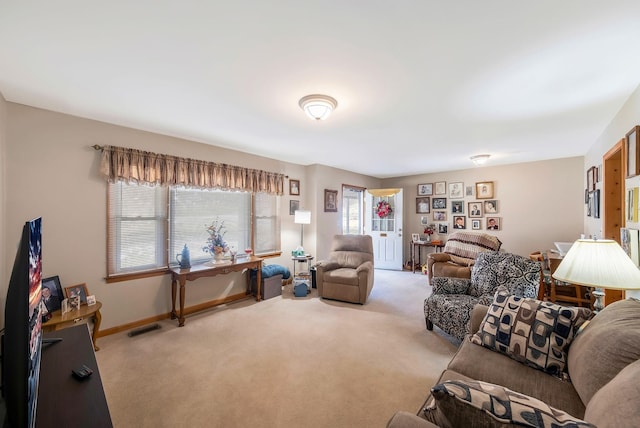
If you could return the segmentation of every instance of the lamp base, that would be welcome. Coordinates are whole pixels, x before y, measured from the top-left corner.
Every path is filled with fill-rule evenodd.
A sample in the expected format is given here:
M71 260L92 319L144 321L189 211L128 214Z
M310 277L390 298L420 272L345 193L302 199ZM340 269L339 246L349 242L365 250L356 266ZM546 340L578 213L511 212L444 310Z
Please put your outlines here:
M597 313L602 310L605 306L604 301L605 293L603 289L601 288L596 288L592 291L592 295L593 295L595 299L594 304L594 312Z

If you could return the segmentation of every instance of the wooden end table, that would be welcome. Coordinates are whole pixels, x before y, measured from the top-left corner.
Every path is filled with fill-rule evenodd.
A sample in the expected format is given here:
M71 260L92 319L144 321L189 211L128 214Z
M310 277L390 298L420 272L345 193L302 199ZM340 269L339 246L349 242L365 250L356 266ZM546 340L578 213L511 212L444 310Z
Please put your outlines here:
M95 351L99 351L100 348L96 345L97 339L102 318L100 311L102 303L97 301L95 305L90 305L82 304L78 310L73 310L64 314L59 310L52 312L52 318L42 324L43 332L52 332L73 326L89 318L93 318L94 322L92 337L93 346Z

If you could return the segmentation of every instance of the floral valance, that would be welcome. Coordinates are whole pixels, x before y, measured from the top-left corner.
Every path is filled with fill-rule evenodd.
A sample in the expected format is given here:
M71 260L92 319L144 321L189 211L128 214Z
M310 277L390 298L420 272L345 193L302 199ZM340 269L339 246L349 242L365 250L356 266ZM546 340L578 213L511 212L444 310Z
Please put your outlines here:
M110 182L123 181L134 181L140 183L183 186L193 188L202 188L260 192L282 195L284 187L284 175L276 173L230 165L172 156L133 149L113 146L103 146L100 171Z

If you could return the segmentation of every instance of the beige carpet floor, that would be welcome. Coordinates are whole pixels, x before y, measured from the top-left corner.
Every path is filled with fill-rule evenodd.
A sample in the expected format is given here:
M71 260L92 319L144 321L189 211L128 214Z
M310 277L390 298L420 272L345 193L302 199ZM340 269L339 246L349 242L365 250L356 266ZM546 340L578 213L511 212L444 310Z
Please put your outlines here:
M294 298L290 285L283 288L283 295L260 302L249 300L218 307L189 316L183 328L178 328L176 321L160 321L161 329L133 337L123 333L100 338L97 358L114 426L119 427L383 427L396 410L416 412L457 347L442 331L426 331L422 302L431 293L426 277L417 273L376 270L375 284L368 303L364 306L320 299L315 288L307 298Z

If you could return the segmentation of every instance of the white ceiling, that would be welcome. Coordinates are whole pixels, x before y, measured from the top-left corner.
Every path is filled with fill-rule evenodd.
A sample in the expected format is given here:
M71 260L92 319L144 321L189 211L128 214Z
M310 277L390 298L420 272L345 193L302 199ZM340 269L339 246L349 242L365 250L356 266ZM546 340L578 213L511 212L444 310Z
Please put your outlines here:
M640 1L600 0L410 0L239 1L167 0L91 0L23 1L0 0L0 92L10 101L303 164L320 163L381 178L468 168L472 154L491 153L490 165L584 155L640 82ZM339 106L327 121L313 122L298 107L298 99L314 92L336 97Z

